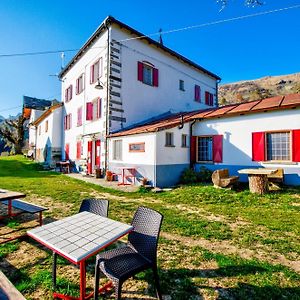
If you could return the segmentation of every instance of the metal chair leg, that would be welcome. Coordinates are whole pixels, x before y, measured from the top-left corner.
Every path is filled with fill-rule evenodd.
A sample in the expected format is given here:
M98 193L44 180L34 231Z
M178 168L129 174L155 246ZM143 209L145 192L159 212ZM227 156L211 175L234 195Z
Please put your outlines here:
M160 287L159 279L157 267L156 266L152 268L155 282L157 297L160 300L162 300L161 288Z
M53 254L53 258L52 273L52 282L53 288L55 291L56 287L56 271L57 259L57 255L54 251Z

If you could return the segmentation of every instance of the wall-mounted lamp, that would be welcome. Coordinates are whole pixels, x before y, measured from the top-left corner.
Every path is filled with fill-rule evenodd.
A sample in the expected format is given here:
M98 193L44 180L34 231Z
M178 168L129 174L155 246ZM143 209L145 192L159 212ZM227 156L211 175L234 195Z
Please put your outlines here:
M105 84L98 79L97 82L96 86L95 84L95 89L99 89L100 90L104 89Z

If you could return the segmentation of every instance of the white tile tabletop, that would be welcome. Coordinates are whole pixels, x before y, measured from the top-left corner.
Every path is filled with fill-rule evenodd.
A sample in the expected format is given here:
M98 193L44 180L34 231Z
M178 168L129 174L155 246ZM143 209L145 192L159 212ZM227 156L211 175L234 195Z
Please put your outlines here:
M132 230L132 226L104 217L88 212L83 212L28 231L27 234L34 239L40 242L51 249L77 263L87 258L91 254L96 253Z

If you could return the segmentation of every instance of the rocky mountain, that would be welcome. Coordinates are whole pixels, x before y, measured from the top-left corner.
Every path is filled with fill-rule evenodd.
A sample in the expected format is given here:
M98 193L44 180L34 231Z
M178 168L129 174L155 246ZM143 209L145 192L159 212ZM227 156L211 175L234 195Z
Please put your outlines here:
M294 74L278 76L269 76L254 80L242 81L229 84L220 85L219 90L219 102L220 106L235 103L239 103L261 99L262 99L278 95L283 95L293 93L300 93L300 73L296 73Z

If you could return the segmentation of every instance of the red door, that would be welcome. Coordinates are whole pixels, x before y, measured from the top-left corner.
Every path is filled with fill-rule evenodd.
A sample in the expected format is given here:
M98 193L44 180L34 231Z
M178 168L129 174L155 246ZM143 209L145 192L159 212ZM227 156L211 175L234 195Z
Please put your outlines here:
M87 159L88 157L87 162L87 172L88 174L92 174L92 141L88 141L88 154Z
M68 160L69 160L69 144L67 144L69 143L65 144L65 159Z
M97 140L95 143L95 165L96 167L100 167L100 140Z

